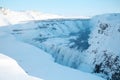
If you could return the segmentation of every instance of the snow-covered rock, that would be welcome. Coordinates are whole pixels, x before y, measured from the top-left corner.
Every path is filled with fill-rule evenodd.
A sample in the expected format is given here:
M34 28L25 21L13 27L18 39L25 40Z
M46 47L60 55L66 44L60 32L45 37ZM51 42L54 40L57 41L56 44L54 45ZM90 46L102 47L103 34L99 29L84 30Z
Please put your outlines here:
M120 42L120 30L119 32L120 26L120 14L116 14L118 13L114 14L109 14L93 17L92 22L93 23L95 27L93 29L91 34L90 35L89 44L91 44L91 45L86 52L88 53L87 57L86 57L87 62L94 66L94 72L99 73L105 74L107 76L108 80L112 79L113 80L119 80L120 78L120 48L119 50Z

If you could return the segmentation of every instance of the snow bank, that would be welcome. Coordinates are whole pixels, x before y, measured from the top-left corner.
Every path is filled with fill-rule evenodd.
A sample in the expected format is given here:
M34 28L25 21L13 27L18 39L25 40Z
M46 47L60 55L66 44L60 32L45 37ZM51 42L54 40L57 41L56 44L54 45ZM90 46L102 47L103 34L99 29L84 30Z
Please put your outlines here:
M12 59L7 56L4 55L0 53L0 80L40 80L42 79L35 78L27 75L22 68L18 65L16 61Z

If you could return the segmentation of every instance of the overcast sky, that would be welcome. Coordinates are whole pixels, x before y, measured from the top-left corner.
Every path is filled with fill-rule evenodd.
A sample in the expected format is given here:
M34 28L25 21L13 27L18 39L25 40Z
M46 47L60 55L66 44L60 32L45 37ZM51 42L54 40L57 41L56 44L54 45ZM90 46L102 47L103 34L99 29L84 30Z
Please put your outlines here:
M109 13L120 13L120 0L0 0L1 1L0 4L2 7L8 8L12 10L35 10L45 13L49 13L61 15L66 16L70 16L72 17L77 16L91 16L100 14Z

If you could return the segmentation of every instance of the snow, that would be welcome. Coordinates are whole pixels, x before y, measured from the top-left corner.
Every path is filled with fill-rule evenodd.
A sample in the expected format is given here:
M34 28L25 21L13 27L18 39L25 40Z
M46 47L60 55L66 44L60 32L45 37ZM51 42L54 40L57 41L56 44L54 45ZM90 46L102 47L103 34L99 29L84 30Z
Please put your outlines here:
M22 68L18 65L16 61L12 59L7 56L4 55L0 53L0 80L43 80L41 79L40 79L27 75Z
M105 80L101 78L91 74L83 72L76 70L60 65L56 63L54 63L53 59L50 55L38 48L28 44L21 42L17 41L12 35L6 32L2 29L2 31L0 31L0 33L3 33L0 36L0 52L5 54L6 55L16 60L20 66L24 69L27 74L41 78L44 80L76 80L80 79L85 80Z
M4 26L9 25L11 24L8 22L6 18L5 19L1 13L0 16L0 26Z
M65 18L62 16L51 14L43 13L36 11L13 11L9 9L5 8L0 8L0 26L2 26L6 25L13 24L23 23L27 21L40 20L52 19L59 18ZM2 18L1 16L2 14ZM7 24L8 23L10 24Z

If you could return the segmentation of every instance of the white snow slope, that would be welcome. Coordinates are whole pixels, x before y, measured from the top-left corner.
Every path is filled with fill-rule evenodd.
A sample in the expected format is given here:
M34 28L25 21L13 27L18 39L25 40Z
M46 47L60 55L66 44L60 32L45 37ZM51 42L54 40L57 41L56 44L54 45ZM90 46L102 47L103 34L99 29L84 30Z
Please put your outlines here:
M7 56L4 55L0 53L0 80L41 80L43 79L39 79L34 77L29 76L25 73L23 69L21 69L21 68L17 63L16 61L12 59Z

